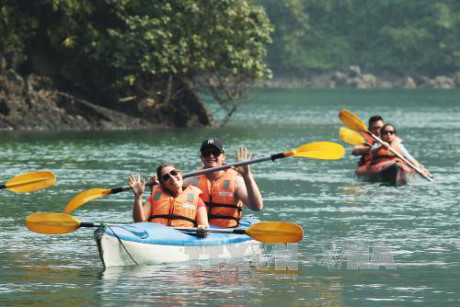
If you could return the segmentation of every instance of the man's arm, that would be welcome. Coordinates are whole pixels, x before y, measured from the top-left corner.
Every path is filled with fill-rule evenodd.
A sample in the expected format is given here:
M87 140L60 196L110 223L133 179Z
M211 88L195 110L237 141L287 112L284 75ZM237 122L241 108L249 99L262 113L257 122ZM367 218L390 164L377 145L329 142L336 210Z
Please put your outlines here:
M357 156L364 155L370 152L371 150L371 146L367 144L362 144L364 145L357 145L353 147L352 154L353 155Z
M235 184L236 188L236 197L240 200L250 209L254 211L259 211L263 209L263 202L261 194L257 185L252 175L250 174L247 176L241 177L237 177Z
M254 179L250 170L250 165L246 165L233 168L240 173L242 177L237 177L235 183L235 191L236 197L240 200L250 209L254 211L259 211L263 209L263 203L262 196L259 189L257 184ZM240 147L236 152L237 160L239 162L243 161L247 161L251 159L251 154L248 153L247 148Z

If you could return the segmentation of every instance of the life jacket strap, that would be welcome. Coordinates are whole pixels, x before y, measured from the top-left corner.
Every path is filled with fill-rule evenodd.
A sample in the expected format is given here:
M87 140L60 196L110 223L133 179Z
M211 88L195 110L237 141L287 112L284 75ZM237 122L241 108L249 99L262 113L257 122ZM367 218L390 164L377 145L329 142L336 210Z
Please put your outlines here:
M170 220L177 220L175 219L185 220L191 222L196 226L196 221L190 218L183 216L177 215L166 214L162 215L154 215L150 216L149 220L150 222L154 219L158 218L162 218Z
M377 156L373 157L372 163L371 164L373 165L378 163L382 161L382 160L393 159L398 157L395 155L379 155L381 156Z
M239 214L242 210L242 207L240 206L228 204L211 203L207 202L209 203L205 203L207 207L210 207L210 209L217 207L231 208L239 210L238 211Z
M215 215L208 215L208 220L217 219L228 219L235 220L239 225L239 222L240 218L238 218L231 216Z

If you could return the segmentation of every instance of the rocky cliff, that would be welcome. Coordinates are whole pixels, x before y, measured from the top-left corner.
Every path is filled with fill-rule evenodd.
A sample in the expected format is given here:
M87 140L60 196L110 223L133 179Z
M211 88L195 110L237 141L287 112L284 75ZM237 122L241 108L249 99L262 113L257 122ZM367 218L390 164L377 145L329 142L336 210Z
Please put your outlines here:
M21 75L12 68L8 68L5 60L0 56L1 63L0 72L0 130L105 130L128 129L142 129L166 126L186 127L212 125L213 121L205 107L192 91L182 90L174 98L167 101L157 101L144 95L142 98L130 97L123 99L114 99L113 103L95 101L96 96L86 95L82 92L63 90L52 78L32 73L25 75Z

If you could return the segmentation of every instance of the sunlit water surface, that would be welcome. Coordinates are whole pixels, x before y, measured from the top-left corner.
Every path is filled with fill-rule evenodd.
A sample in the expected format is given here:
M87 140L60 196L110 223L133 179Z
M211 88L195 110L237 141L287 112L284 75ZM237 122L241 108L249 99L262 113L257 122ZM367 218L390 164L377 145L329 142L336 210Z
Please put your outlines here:
M242 107L226 128L178 129L149 131L60 133L0 132L0 168L3 181L18 174L48 168L56 173L59 182L52 188L31 194L15 194L6 190L0 191L0 305L146 305L153 304L183 306L197 304L226 305L375 305L402 305L420 302L426 305L460 305L460 253L459 185L460 173L460 90L420 90L261 90L253 94L254 102ZM289 150L309 142L325 140L340 142L337 131L341 125L337 115L342 108L350 109L364 119L377 113L396 126L409 151L433 173L435 181L414 180L410 185L399 188L357 181L353 173L356 158L350 155L350 145L344 160L334 161L290 158L253 165L252 170L264 197L265 207L257 216L263 220L288 221L303 225L305 236L294 256L290 250L291 268L296 261L297 271L275 271L274 246L266 246L265 260L245 259L222 263L217 261L133 267L103 270L91 229L82 229L66 235L41 235L30 232L24 226L24 217L33 212L62 212L70 199L81 191L95 187L106 188L126 185L127 176L132 173L150 174L160 162L174 162L187 172L199 167L198 150L201 140L209 136L219 136L224 140L228 162L235 162L234 148L245 145L258 157ZM107 222L131 222L132 194L127 192L92 201L74 213L82 221ZM349 267L344 254L352 244L368 247L370 260L380 245L395 263L375 269Z

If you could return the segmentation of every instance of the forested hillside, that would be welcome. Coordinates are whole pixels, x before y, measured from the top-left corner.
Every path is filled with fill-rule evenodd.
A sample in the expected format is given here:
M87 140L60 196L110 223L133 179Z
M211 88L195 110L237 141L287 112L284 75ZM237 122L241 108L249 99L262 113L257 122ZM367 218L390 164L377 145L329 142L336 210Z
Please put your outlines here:
M458 0L162 0L15 0L0 0L0 129L118 129L160 126L191 126L212 125L217 123L200 97L212 97L223 112L221 124L226 124L252 86L354 87L361 88L390 87L420 87L451 88L460 85L460 17ZM303 83L287 82L279 84L259 81L271 79L273 74L277 78L311 78Z
M351 65L358 65L362 70L375 73L426 74L431 75L455 73L460 67L460 2L455 0L285 0L258 0L265 7L271 22L274 26L273 43L268 50L268 63L276 75L293 75L302 76L320 71L346 68Z

